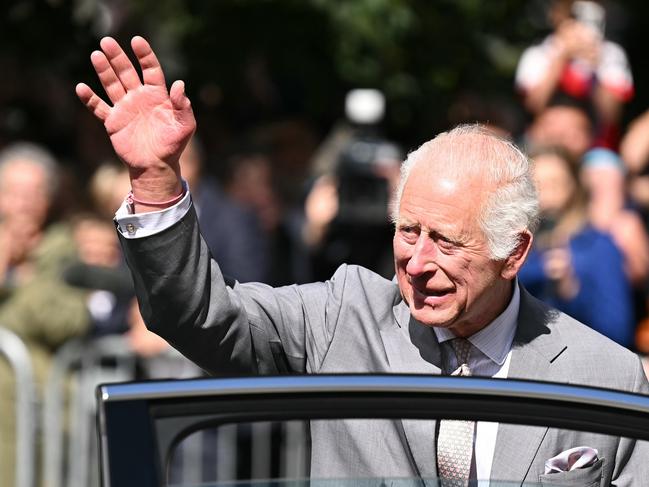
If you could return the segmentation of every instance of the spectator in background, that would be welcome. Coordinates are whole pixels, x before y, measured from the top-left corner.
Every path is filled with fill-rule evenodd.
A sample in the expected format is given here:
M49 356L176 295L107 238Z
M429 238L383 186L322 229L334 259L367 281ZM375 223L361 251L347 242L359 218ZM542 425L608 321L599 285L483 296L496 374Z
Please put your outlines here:
M649 229L649 109L630 123L627 131L622 140L620 147L620 154L628 171L629 185L629 194L633 203L638 210L643 220L645 229ZM636 335L636 344L638 351L646 355L644 362L649 377L649 317L647 311L649 307L649 282L645 282L644 295L645 312L639 322Z
M549 20L554 30L543 42L525 50L520 60L516 74L516 86L522 95L525 106L532 114L538 114L557 101L569 99L578 100L593 108L596 125L595 145L616 148L619 141L619 124L624 103L630 100L634 91L632 76L626 54L622 48L604 37L605 21L605 9L596 1L553 0L549 10Z
M100 216L107 220L112 222L114 216L115 208L119 208L123 201L124 195L128 193L130 189L130 181L127 170L123 165L116 161L108 161L103 163L96 169L91 178L89 186L93 209Z
M620 154L628 171L629 177L629 194L643 216L645 227L649 228L649 110L648 110L630 123L627 131L622 140L620 147Z
M76 258L76 250L70 226L54 220L52 214L60 179L59 169L56 160L42 147L27 143L18 143L5 148L0 154L0 325L13 331L22 338L30 352L39 392L42 390L53 354L66 340L85 333L90 323L90 317L86 304L86 292L66 284L62 277L63 269ZM13 377L7 365L1 361L0 367L0 485L13 485L15 459L14 390Z
M586 112L577 105L555 105L547 108L538 115L528 129L526 142L530 151L534 152L536 148L559 147L568 153L573 164L583 169L583 176L589 198L588 207L590 221L599 230L611 233L624 256L627 274L634 286L643 286L649 272L649 243L639 215L630 208L626 190L625 171L622 162L614 152L608 149L600 148L590 149L592 145L592 126Z
M533 246L524 265L519 273L519 280L532 294L584 323L626 347L633 348L634 321L630 285L624 271L623 256L609 235L593 227L588 220L586 196L580 184L578 167L562 149L548 148L538 150L532 154L535 180L537 188L541 213L541 225L535 235Z
M577 105L566 104L547 107L536 116L526 132L526 145L531 151L536 147L560 147L568 152L571 158L576 164L580 163L583 156L592 146L593 136L592 124L586 111Z
M299 234L301 226L301 219L296 209L286 209L275 185L273 166L269 156L263 149L252 146L244 146L239 148L228 157L225 164L224 186L228 195L239 204L253 211L261 223L270 258L269 271L266 282L275 286L306 282L311 278L309 264Z
M92 320L89 334L94 337L122 333L127 330L126 319L128 309L134 294L132 279L124 261L119 243L114 234L114 224L112 220L114 208L119 207L130 188L130 180L124 167L109 161L101 164L91 177L89 187L90 192L91 208L77 214L71 220L75 243L78 250L78 259L66 267L64 277L67 283L89 291L87 304Z
M304 207L305 220L301 230L301 238L309 251L314 280L326 280L342 263L352 263L366 267L388 279L394 276L392 244L394 231L389 216L390 197L398 183L403 154L399 146L382 135L380 127L385 111L385 98L382 92L372 89L355 89L348 92L345 101L346 121L338 124L321 144L312 161L315 180L307 196Z
M360 197L354 201L340 193L341 180L340 175L325 174L315 180L306 198L304 208L304 222L301 232L301 238L312 259L315 280L323 280L344 262L350 262L367 267L387 278L391 278L394 274L393 258L391 245L393 230L388 218L389 205L367 183L375 179L374 187L381 183L385 186L387 194L391 195L398 182L400 160L392 159L377 166L373 178L366 180L366 186L347 181L348 189L356 192ZM383 215L373 218L362 219L362 213L378 213L378 205L382 205ZM347 218L341 215L341 208L344 204L348 206Z
M197 210L200 226L205 240L212 254L221 263L221 270L224 275L242 282L254 281L267 282L269 273L269 268L267 241L260 226L260 220L256 214L226 194L215 179L204 173L204 163L205 155L198 139L195 135L182 154L180 161L183 176L192 190L193 202ZM263 191L264 187L256 187L253 183L250 192Z
M131 276L125 264L112 222L95 213L84 213L74 217L72 223L74 238L78 251L78 260L65 267L64 278L68 284L88 290L87 306L91 316L91 326L88 334L94 337L124 333L127 329L127 313L131 302L134 298L134 290Z
M638 213L630 207L626 191L626 171L622 160L615 152L602 148L595 148L585 154L581 168L581 179L588 194L588 207L589 219L593 226L601 231L609 233L624 256L626 274L634 287L643 288L649 276L649 238Z

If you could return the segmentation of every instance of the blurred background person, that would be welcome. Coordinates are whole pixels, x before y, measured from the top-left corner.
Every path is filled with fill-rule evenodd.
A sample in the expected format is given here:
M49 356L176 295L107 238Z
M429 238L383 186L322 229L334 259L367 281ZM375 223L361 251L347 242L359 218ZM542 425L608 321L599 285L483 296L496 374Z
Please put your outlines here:
M131 275L126 266L115 234L113 220L107 220L96 213L87 212L73 216L71 222L75 243L78 252L77 259L65 267L63 277L66 283L88 291L86 304L91 317L91 323L87 336L94 337L124 333L127 329L127 314L130 303L134 298L134 288Z
M649 272L649 238L640 213L635 202L630 198L627 189L627 170L621 158L613 151L603 148L595 148L585 154L581 169L581 180L588 193L588 206L589 218L593 226L601 231L609 233L622 253L624 260L625 271L632 287L634 312L638 322L648 315L647 296Z
M55 219L54 211L60 179L59 167L52 155L42 147L28 143L16 143L0 151L0 325L13 331L24 341L31 355L39 393L42 392L52 357L60 345L70 338L85 334L90 324L90 315L86 306L87 293L65 283L62 275L64 268L76 259L77 253L70 225ZM0 421L0 485L13 485L15 428L14 419L14 389L12 373L4 362L0 362L0 408L3 412Z
M625 273L623 256L610 235L595 228L588 219L586 194L580 183L578 168L565 151L557 148L539 149L533 153L534 175L538 193L542 220L534 239L534 245L519 275L520 281L532 294L556 307L626 347L633 348L633 339L635 326L630 283Z
M338 125L317 153L313 162L316 178L305 200L305 218L301 236L310 253L314 279L323 280L331 276L339 265L346 263L362 265L388 278L392 278L394 274L394 264L392 250L393 227L389 219L390 198L398 181L400 165L403 155L400 148L380 134L379 125L385 113L385 100L381 91L370 89L355 89L347 94L345 106L346 123Z
M585 153L581 167L581 180L588 194L588 210L589 220L593 226L601 231L609 233L623 254L627 276L634 287L644 289L649 273L649 238L639 213L635 210L626 190L626 169L622 160L616 153L608 149L596 148Z
M578 100L593 109L596 128L595 145L616 148L619 142L621 116L624 103L629 101L634 93L632 73L623 47L605 38L606 12L600 2L577 0L552 0L547 16L554 31L540 43L525 50L519 62L516 73L516 85L523 98L524 105L532 114L538 114L548 106L562 99Z
M112 222L116 210L122 203L126 195L130 190L130 181L126 167L120 162L111 160L101 164L95 169L90 178L88 187L92 211L104 219Z
M245 143L240 145L226 157L223 177L225 190L233 200L255 214L261 225L262 233L260 241L264 243L269 256L266 282L274 286L286 285L307 282L311 274L304 248L299 238L299 231L301 223L301 215L298 206L287 204L277 188L276 174L270 156L263 147Z
M200 226L205 240L214 258L223 263L222 270L224 275L242 282L256 281L267 282L269 274L268 244L260 225L261 219L252 211L225 192L215 178L205 173L205 155L200 141L194 136L182 154L180 161L182 173L192 192L192 200L197 212ZM263 187L253 186L248 190L253 193L263 191Z
M620 145L620 155L623 160L628 173L629 183L629 195L642 216L646 228L649 228L649 109L635 119L631 121Z
M640 115L630 123L628 129L623 138L620 147L620 153L628 173L629 195L634 206L640 214L646 232L649 228L649 110ZM649 377L649 282L645 281L641 298L644 304L644 313L641 315L636 334L636 346L639 352L645 355L644 363Z
M525 145L528 151L533 151L537 147L560 147L568 152L575 164L579 165L584 155L593 145L593 126L588 114L581 106L574 104L557 104L545 108L538 113L528 127L525 134Z
M126 317L129 305L134 296L134 290L131 276L124 261L119 243L114 231L113 215L116 208L120 206L130 188L130 181L125 166L114 161L106 161L95 170L90 179L89 186L89 206L79 209L70 220L77 252L77 259L65 268L64 278L67 283L88 291L87 306L91 316L91 325L87 335L93 337L124 333L127 329Z

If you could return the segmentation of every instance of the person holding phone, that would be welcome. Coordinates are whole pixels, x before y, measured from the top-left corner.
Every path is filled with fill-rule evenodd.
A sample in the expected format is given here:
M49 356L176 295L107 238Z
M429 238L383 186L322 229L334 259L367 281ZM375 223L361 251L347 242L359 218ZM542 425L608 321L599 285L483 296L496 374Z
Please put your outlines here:
M628 60L623 47L605 38L605 10L598 2L578 0L553 0L549 12L549 19L554 31L539 44L530 47L525 50L518 64L515 83L525 106L532 114L537 115L547 107L554 104L577 103L593 112L597 136L594 145L616 149L619 139L619 124L624 104L634 96L634 85Z
M595 227L589 218L585 190L580 183L578 168L564 150L549 147L536 149L531 155L533 162L533 173L538 193L541 216L540 224L534 235L534 244L518 276L521 283L536 297L575 318L625 347L633 347L635 325L630 282L626 275L623 255L610 234Z

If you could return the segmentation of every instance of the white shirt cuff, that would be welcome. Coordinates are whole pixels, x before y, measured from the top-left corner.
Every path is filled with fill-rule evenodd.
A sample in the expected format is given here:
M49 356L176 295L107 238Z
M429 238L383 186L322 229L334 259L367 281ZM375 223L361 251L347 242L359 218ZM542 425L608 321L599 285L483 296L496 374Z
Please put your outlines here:
M187 183L183 180L183 187L185 191L184 197L177 203L171 207L156 211L144 213L132 213L132 209L131 205L127 203L126 198L115 214L115 221L119 232L124 238L131 239L147 237L161 232L172 226L183 218L191 207L191 199Z

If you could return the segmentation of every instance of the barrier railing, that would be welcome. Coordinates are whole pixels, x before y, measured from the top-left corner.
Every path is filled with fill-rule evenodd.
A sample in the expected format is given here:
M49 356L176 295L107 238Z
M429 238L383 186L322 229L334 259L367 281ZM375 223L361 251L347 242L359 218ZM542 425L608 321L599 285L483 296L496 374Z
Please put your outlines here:
M74 339L63 345L55 355L45 385L43 409L39 411L30 357L27 349L18 336L0 327L0 354L5 356L15 376L16 390L16 487L35 487L37 479L37 432L42 431L43 460L42 475L45 487L94 487L99 486L97 446L95 428L95 388L102 383L130 381L143 376L154 378L181 378L201 375L200 370L174 350L149 359L138 359L123 336L111 336L94 339ZM306 441L308 434L303 423L272 424L263 422L200 432L185 439L177 448L175 458L169 466L169 484L184 485L209 481L232 481L241 476L260 479L272 477L300 478L305 475L308 457ZM247 444L251 455L237 456L236 444Z
M116 335L92 339L74 339L64 345L57 353L53 361L47 383L43 412L44 436L44 476L48 487L93 487L99 484L97 447L95 428L95 389L100 383L122 382L136 379L139 371L148 378L170 378L193 377L200 375L200 370L177 352L170 348L168 352L149 359L138 359L124 336Z
M36 464L36 440L37 412L35 384L32 364L28 350L22 340L14 333L0 326L0 353L10 365L15 379L16 397L15 411L16 437L15 487L34 487Z

